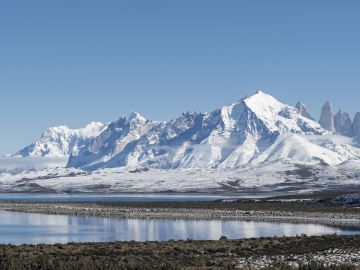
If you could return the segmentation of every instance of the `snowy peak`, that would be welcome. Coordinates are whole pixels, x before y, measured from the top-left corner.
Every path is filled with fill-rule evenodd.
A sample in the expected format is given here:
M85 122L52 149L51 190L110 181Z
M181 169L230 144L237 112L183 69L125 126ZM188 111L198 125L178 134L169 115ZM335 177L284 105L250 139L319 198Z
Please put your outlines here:
M243 101L248 108L252 110L255 114L263 119L273 120L280 111L285 108L285 105L283 104L273 97L261 91L258 91L258 92L243 99Z
M80 148L84 145L91 139L97 136L104 129L106 125L98 122L92 122L85 127L80 129L71 129L66 126L59 126L50 128L44 132L39 140L28 146L24 148L15 154L17 156L27 157L32 156L43 156L56 157L69 156L70 154L77 153Z
M91 122L83 128L79 129L73 129L71 130L73 134L75 134L80 137L89 138L97 136L106 126L106 125L100 122Z
M104 128L105 126L107 126L102 123L98 122L91 122L83 128L77 129L71 129L68 127L64 125L54 127L50 128L43 133L41 137L41 139L48 138L54 138L57 136L62 136L67 137L74 136L86 138L94 137L98 135Z
M147 120L141 115L139 113L135 112L131 112L128 117L128 121L136 125L140 126L145 124Z
M285 105L281 103L277 100L271 96L260 91L244 99L243 101L247 108L248 108L268 127L270 131L277 131L278 129L276 125L276 119L279 114L285 107Z
M282 109L284 105L272 96L261 91L257 91L256 93L248 96L243 99L243 100L249 108L250 108L255 112L262 113L266 113L270 111L270 113L273 113Z
M261 120L262 122L271 132L288 133L321 134L325 132L320 126L319 124L312 120L307 117L305 117L300 113L298 109L282 103L270 95L260 91L255 94L245 98L243 101L247 108L251 110L257 118Z

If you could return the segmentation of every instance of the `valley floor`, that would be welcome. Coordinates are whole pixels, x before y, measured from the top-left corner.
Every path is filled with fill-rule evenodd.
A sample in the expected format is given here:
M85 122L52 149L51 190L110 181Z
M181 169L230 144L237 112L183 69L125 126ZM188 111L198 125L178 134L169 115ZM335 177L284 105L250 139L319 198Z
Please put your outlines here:
M38 171L33 171L13 174L9 173L0 173L0 193L51 193L55 194L100 193L104 194L149 193L163 193L174 194L178 193L232 195L236 196L251 197L259 196L263 197L287 194L303 194L313 192L331 192L338 191L351 192L355 190L360 190L360 160L350 161L334 166L330 166L319 163L301 163L288 160L280 160L258 164L249 164L233 169L228 168L210 169L181 169L165 170L146 168L140 168L133 170L122 168L107 169L90 172L67 168L50 168Z

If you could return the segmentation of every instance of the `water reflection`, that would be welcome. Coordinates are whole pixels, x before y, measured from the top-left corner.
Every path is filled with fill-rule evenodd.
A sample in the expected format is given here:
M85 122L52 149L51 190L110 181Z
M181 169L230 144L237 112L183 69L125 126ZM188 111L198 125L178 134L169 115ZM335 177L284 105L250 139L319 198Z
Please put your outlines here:
M141 241L162 241L172 239L218 239L223 235L233 239L266 236L292 236L304 233L309 235L330 234L351 234L360 233L358 229L309 224L273 223L269 222L218 220L150 219L118 219L91 217L86 217L55 215L32 214L0 211L0 242L17 244L26 243L56 243L79 242L108 241L128 241L132 240Z

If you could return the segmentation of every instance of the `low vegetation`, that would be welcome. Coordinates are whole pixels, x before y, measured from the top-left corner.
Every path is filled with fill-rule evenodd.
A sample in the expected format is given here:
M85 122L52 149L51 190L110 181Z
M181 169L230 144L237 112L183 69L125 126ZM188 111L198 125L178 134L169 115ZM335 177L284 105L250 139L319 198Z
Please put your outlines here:
M360 236L338 236L334 235L310 237L303 235L295 237L256 238L239 240L229 240L224 237L217 241L194 241L142 242L82 243L76 243L48 245L0 245L0 269L56 269L60 270L71 269L87 270L98 269L186 269L256 269L260 267L264 269L299 269L303 270L324 269L337 269L341 270L354 269L360 269L351 261L347 261L351 254L360 254ZM327 254L341 251L346 250L347 257L340 262L332 262ZM308 260L293 263L302 256ZM325 261L318 261L320 253ZM248 264L240 263L248 260ZM270 258L283 258L275 260ZM252 265L252 261L258 264Z

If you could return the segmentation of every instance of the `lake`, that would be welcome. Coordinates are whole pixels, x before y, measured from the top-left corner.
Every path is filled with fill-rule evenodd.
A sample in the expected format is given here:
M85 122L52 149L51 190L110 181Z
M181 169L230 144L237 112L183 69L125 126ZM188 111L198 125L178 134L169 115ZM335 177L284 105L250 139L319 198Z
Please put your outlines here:
M336 234L356 234L360 233L359 229L343 227L336 227L313 224L300 224L263 222L230 220L197 220L175 219L147 219L125 218L111 218L76 216L34 214L0 211L0 242L18 244L26 243L31 244L47 243L90 242L119 241L128 241L132 240L141 241L159 241L187 239L201 240L210 239L215 240L223 236L233 239L268 236L294 236L304 233L309 235Z

